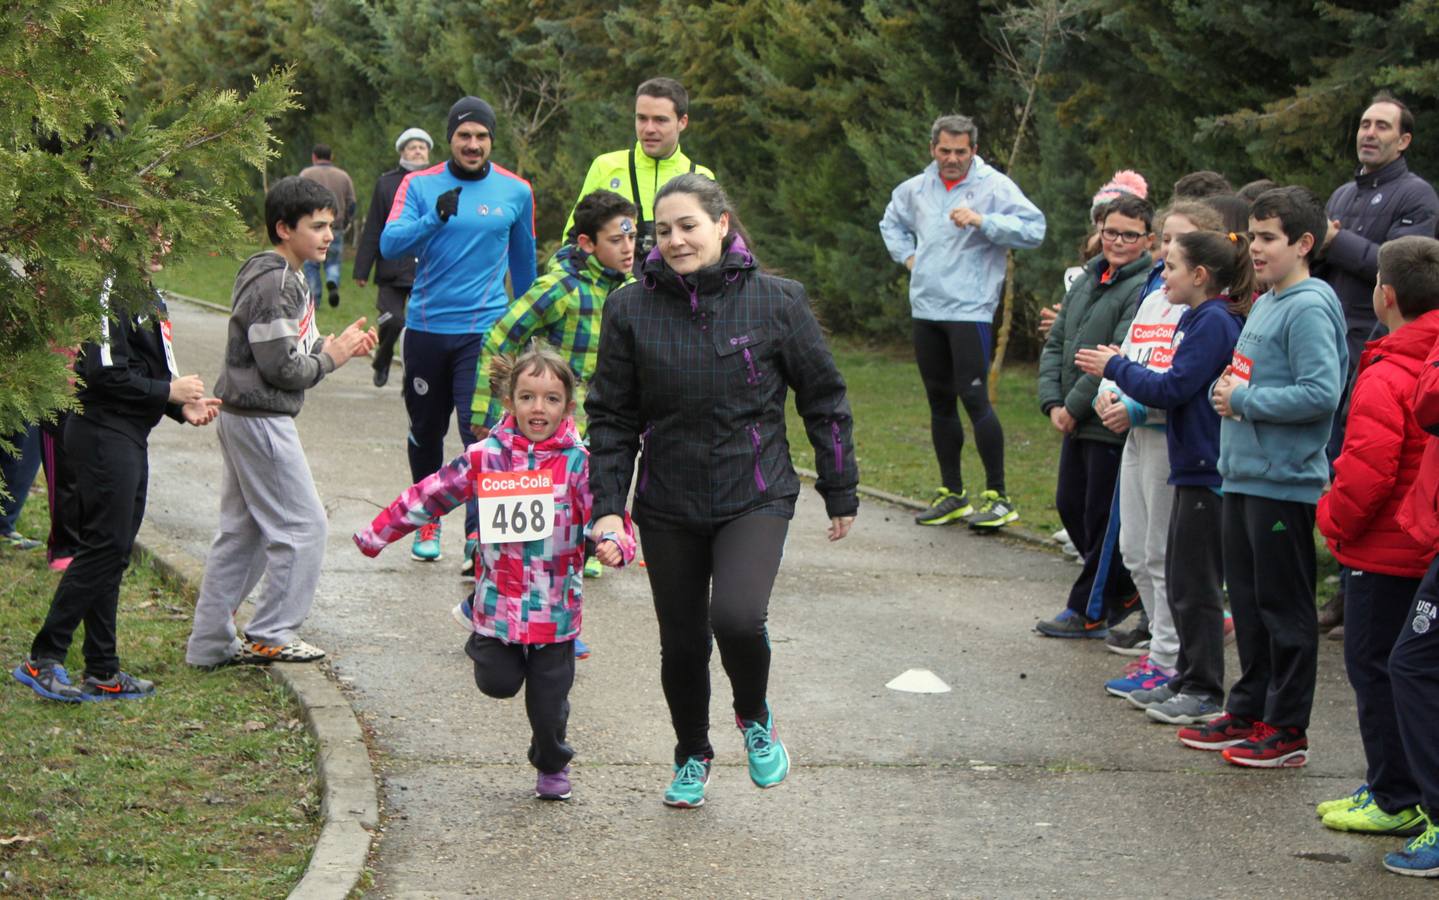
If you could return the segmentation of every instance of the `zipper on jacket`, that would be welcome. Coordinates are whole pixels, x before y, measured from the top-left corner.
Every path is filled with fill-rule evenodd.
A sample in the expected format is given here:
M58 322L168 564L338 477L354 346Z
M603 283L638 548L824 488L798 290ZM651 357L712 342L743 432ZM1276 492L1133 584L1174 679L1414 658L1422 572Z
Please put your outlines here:
M650 425L640 434L641 456L640 479L636 489L637 494L643 493L647 487L649 470L648 461L648 441L652 433L654 426Z
M842 474L844 470L843 459L843 449L841 437L841 429L838 420L831 420L831 433L834 456L834 463L836 474Z
M761 470L761 454L762 444L759 426L756 422L748 426L754 454L754 465L753 474L758 491L763 492L768 489Z
M747 366L748 372L746 380L748 384L753 385L757 384L760 379L760 375L757 370L751 353L749 349L745 348L742 353Z

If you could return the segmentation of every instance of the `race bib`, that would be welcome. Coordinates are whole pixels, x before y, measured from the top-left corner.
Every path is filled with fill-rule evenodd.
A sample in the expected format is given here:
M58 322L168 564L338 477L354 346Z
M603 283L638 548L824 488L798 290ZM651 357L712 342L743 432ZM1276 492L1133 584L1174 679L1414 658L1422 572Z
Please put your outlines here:
M548 470L484 473L478 476L476 495L479 517L479 542L492 544L541 540L549 537L554 529L553 476Z
M320 338L316 321L316 304L312 301L307 304L306 310L299 323L299 346L302 353L307 354L312 353Z
M179 373L173 349L172 330L172 324L168 319L160 323L162 342L168 368L172 378L179 378Z
M1233 354L1230 369L1230 374L1244 385L1248 386L1251 379L1253 362L1251 358L1247 357L1235 350Z

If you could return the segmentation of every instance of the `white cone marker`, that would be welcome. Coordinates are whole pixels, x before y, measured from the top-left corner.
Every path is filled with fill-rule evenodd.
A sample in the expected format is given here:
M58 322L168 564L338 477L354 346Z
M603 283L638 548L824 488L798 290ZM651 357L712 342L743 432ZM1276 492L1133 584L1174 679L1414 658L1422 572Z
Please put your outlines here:
M892 690L913 693L943 693L952 691L950 686L932 672L926 669L909 669L887 683L886 687Z

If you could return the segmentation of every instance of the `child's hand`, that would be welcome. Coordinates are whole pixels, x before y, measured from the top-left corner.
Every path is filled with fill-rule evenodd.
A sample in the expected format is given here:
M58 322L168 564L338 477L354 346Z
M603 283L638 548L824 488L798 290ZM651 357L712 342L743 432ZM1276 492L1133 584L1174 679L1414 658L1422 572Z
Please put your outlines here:
M183 405L200 401L204 397L205 387L201 378L196 373L179 377L172 380L169 387L169 402Z
M1052 424L1057 430L1066 435L1072 433L1075 429L1077 424L1072 416L1063 405L1052 407L1049 414Z
M1056 303L1051 306L1041 308L1039 312L1039 321L1036 327L1037 332L1041 340L1046 340L1057 318L1061 308L1062 304Z
M361 553L370 558L377 557L384 548L385 544L377 540L368 527L365 531L352 533L352 539Z
M1089 375L1097 377L1103 377L1106 366L1109 360L1120 353L1119 348L1113 345L1101 345L1091 349L1083 349L1078 351L1075 356L1075 362L1079 369Z
M1113 402L1099 412L1101 423L1108 429L1117 434L1123 434L1131 428L1131 422L1127 405L1122 402Z
M186 422L197 427L207 425L215 419L222 404L221 400L217 398L202 398L197 401L184 404L181 409L182 415Z
M1227 371L1216 383L1211 396L1211 401L1214 409L1222 417L1229 417L1234 415L1230 402L1233 393L1239 382Z
M623 553L616 539L603 539L596 545L595 556L602 564L608 567L619 567L623 561Z
M377 342L377 335L374 330L364 331L365 317L360 317L343 331L338 337L332 336L327 337L324 346L324 352L330 356L337 369L354 356L367 355Z

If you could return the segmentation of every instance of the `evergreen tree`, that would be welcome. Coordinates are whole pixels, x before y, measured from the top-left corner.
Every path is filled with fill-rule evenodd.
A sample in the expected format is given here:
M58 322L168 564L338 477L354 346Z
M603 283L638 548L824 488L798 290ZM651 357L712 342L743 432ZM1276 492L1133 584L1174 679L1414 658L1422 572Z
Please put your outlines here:
M175 259L239 237L245 229L234 204L245 188L244 173L274 154L268 121L294 105L285 71L257 80L244 97L232 90L181 90L122 112L147 49L142 26L168 6L160 0L37 0L12 9L0 40L0 195L9 211L0 228L0 334L0 436L73 404L64 358L54 351L99 335L101 283L110 275L117 281L115 316L129 311L124 304L144 295L144 274L161 237L173 242Z

